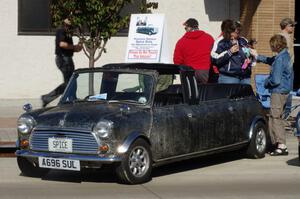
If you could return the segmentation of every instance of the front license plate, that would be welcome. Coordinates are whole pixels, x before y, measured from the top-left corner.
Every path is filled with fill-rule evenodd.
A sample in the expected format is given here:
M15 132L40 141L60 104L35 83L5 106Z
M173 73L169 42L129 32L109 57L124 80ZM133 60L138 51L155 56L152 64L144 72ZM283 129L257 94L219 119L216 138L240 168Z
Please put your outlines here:
M72 146L72 139L64 138L48 138L48 149L49 151L58 152L71 152L73 151Z
M58 169L69 170L80 171L80 161L78 160L64 159L52 158L40 157L38 158L39 162L39 167L43 168Z

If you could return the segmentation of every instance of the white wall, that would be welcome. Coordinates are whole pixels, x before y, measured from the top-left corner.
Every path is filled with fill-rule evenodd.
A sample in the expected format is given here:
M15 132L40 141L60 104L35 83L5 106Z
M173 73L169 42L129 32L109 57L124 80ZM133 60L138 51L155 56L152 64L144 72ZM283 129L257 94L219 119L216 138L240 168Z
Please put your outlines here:
M25 36L17 35L17 7L18 0L0 0L0 22L1 26L0 35L0 99L14 99L37 98L53 89L62 82L62 76L60 72L56 67L54 60L54 36ZM160 9L154 10L154 13L165 13L167 22L168 39L171 57L177 40L185 33L182 24L187 18L194 17L199 21L200 28L215 37L220 33L220 27L221 21L227 18L239 19L239 0L157 0ZM107 49L107 54L104 54L96 64L98 66L112 62L124 62L127 41L127 37L114 37L108 42ZM74 55L74 61L77 68L88 67L88 61L83 52Z

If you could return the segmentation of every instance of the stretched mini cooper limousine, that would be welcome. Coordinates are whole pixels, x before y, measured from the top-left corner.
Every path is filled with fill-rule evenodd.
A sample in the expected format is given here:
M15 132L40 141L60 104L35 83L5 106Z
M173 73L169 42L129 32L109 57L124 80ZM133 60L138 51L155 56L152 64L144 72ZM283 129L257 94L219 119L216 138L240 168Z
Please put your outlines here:
M194 70L186 66L167 64L128 63L124 64L108 64L100 68L80 69L75 71L66 89L57 106L33 110L30 104L24 105L25 113L18 118L18 148L16 152L18 165L24 176L40 177L47 174L52 169L70 170L79 171L90 168L100 168L105 165L114 169L121 183L132 184L144 183L151 180L151 172L153 167L172 162L227 151L238 150L242 151L251 158L263 158L266 150L267 136L266 118L263 109L253 93L251 86L236 84L197 84L194 74Z

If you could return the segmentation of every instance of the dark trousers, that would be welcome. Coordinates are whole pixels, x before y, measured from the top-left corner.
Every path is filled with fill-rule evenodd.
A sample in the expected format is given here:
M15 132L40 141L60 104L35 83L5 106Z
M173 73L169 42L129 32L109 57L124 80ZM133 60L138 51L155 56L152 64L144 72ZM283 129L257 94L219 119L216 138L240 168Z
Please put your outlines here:
M59 70L62 72L63 76L64 82L58 86L52 91L47 94L42 96L42 101L43 99L44 104L47 104L54 100L62 94L63 94L64 91L71 77L74 70L74 63L72 57L63 56L59 56L57 55L55 59L56 64Z

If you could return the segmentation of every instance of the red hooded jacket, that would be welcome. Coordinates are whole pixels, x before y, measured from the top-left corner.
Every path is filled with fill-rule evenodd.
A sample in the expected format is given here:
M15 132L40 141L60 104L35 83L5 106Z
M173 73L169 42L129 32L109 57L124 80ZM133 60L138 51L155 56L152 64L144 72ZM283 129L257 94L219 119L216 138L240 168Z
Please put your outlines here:
M184 36L177 42L174 53L173 58L174 64L184 65L191 66L193 69L198 70L209 70L211 63L211 58L210 54L213 46L214 40L212 36L205 32L203 31L198 30L190 32L186 32Z

